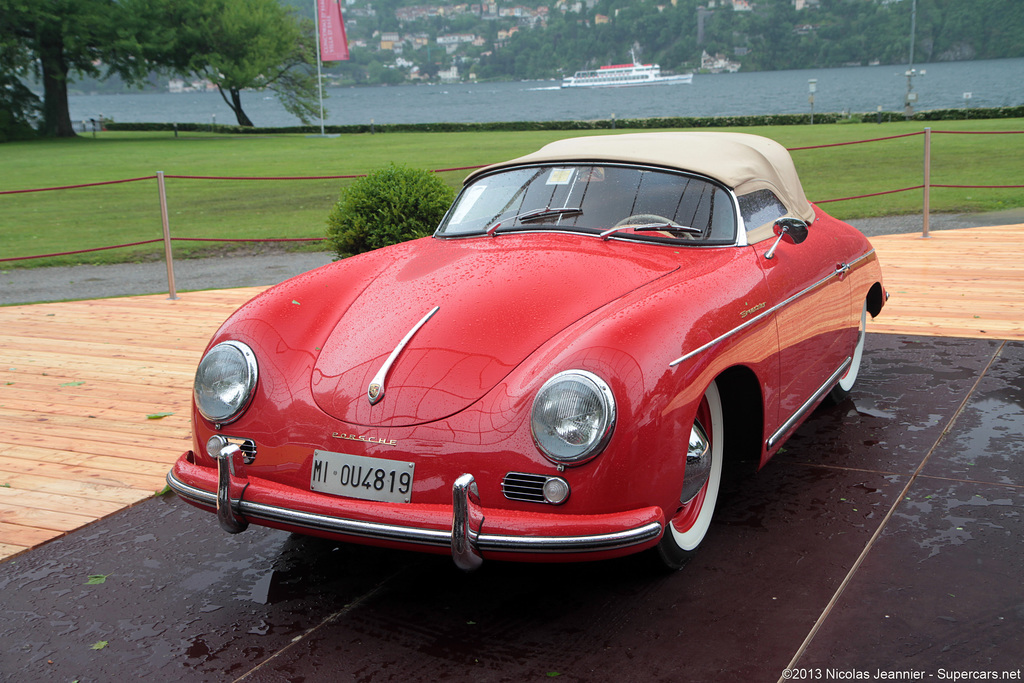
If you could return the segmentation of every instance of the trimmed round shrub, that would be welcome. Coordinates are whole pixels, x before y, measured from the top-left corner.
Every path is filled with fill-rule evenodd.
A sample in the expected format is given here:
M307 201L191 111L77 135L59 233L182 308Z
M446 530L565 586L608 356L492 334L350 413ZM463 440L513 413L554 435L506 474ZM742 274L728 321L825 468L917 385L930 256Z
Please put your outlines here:
M434 231L454 199L455 191L431 171L392 164L374 171L342 190L340 198L328 216L327 239L341 258L428 235Z

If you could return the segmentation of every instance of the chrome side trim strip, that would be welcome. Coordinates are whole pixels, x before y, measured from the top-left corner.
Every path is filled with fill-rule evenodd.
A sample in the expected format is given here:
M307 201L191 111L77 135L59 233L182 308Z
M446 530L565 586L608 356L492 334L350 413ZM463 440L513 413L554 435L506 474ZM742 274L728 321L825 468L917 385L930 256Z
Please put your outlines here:
M409 331L392 352L372 380L368 388L367 396L371 405L375 404L383 398L385 391L385 384L387 375L391 367L412 338L433 315L439 310L439 306L435 306Z
M815 392L775 433L770 436L766 443L766 447L770 449L781 440L784 435L793 428L800 419L815 406L819 399L832 389L852 363L852 357L847 357L837 370Z
M828 275L782 302L763 311L759 314L713 340L669 363L671 368L705 351L740 332L790 304L836 277L843 274L840 270ZM852 267L868 257L875 252L873 248L847 265Z
M780 304L766 310L738 326L698 348L669 363L669 367L674 367L705 351L760 321L780 308L785 304Z
M866 252L864 254L850 262L848 265L852 267L856 265L862 261L866 259L875 253L875 249L871 248Z
M315 530L353 536L441 547L450 547L452 540L451 530L433 530L347 519L298 511L240 500L235 507L250 520L257 519L289 524ZM558 553L589 552L625 548L655 539L662 533L662 525L656 521L639 527L611 533L580 536L553 536L527 537L487 534L480 533L475 541L480 552L489 551L535 553ZM172 471L167 474L167 482L173 491L183 498L210 507L216 507L216 494L189 485L176 478Z

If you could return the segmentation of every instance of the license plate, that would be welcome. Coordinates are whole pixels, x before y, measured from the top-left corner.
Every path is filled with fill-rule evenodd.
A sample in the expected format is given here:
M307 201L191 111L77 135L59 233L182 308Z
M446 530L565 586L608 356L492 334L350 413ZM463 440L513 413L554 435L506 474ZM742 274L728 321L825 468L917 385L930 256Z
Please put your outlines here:
M373 501L403 503L410 503L414 472L414 463L315 450L313 460L310 486L313 491Z

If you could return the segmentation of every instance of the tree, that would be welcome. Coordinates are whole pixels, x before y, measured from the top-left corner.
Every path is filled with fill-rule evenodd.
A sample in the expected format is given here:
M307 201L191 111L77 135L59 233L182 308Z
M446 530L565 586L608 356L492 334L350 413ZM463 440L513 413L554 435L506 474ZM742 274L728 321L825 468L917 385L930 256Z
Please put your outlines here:
M32 125L40 113L39 98L26 87L22 80L31 65L31 58L28 52L10 36L0 35L0 75L0 142L16 139L30 137L32 133Z
M44 136L75 137L68 107L68 84L75 75L108 76L117 72L128 82L139 82L146 74L146 65L140 57L140 45L124 21L120 5L113 0L0 0L0 74L0 86L6 93L0 97L12 97L20 104L22 113L32 108L21 80L27 70L33 70L43 86L42 120L38 131Z
M312 22L298 19L292 11L274 0L134 0L133 4L140 14L149 16L151 26L158 27L163 37L154 33L147 38L149 60L183 75L195 74L208 80L216 86L241 126L254 125L242 107L242 92L246 89L269 89L275 93L285 109L307 124L317 116L315 61L316 47Z

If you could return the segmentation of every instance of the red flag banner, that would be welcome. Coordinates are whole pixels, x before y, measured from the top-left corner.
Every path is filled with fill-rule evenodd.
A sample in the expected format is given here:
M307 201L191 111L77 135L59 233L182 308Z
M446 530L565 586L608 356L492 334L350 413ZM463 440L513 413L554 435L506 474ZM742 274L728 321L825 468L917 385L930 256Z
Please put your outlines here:
M349 59L349 53L344 25L341 13L340 0L317 0L317 7L320 36L321 60L325 62L347 60Z

